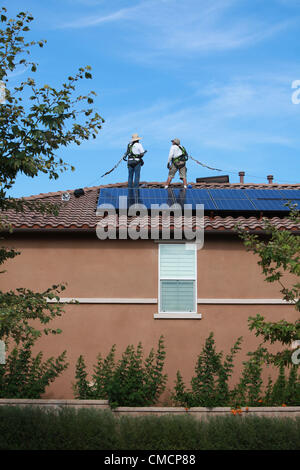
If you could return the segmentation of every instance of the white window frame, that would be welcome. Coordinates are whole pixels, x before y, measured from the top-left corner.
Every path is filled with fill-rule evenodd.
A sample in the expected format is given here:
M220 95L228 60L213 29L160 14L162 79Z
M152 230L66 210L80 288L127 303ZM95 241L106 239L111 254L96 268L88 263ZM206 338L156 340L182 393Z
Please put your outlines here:
M154 318L167 318L171 316L175 318L202 318L197 312L197 256L197 252L196 245L193 245L194 254L195 258L195 270L194 277L169 278L163 277L162 279L160 273L161 261L161 246L168 243L159 243L158 266L158 313ZM194 310L191 312L169 312L161 311L161 280L189 280L194 281ZM174 245L185 245L185 243L174 243Z

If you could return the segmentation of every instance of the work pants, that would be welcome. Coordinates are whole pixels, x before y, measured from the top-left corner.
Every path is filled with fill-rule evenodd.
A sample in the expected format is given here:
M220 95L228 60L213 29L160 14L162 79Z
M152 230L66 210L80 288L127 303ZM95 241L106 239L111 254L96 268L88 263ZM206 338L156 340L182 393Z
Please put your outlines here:
M142 166L141 163L138 163L137 165L133 167L128 165L128 188L138 188L139 186L140 175L141 167Z

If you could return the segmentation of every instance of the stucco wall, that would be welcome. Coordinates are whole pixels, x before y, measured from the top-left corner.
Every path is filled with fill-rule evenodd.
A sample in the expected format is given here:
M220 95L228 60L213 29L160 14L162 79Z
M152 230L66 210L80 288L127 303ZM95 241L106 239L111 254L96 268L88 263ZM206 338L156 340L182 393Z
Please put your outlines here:
M60 335L39 340L38 349L45 350L45 356L57 355L66 349L70 367L48 388L45 398L73 398L72 385L74 381L76 360L82 353L91 371L99 352L105 356L113 344L117 344L117 353L119 357L129 343L136 345L140 340L147 355L152 347L156 348L160 335L164 335L167 355L166 368L169 378L168 388L173 387L178 368L186 380L190 379L194 369L197 356L210 332L214 332L217 348L227 354L237 337L244 336L242 348L236 359L236 372L233 378L235 380L246 352L254 349L258 343L258 339L248 331L247 318L260 313L270 320L296 320L296 311L291 305L246 305L198 304L198 312L202 314L202 320L153 319L158 310L157 304L90 304L68 305L62 318L52 322L53 326L60 327L64 332ZM2 275L2 291L17 287L26 287L36 290L41 290L58 283L69 283L63 297L98 298L158 298L158 244L153 241L100 241L93 235L24 235L16 233L5 242L20 250L23 254L6 263L7 274ZM198 299L280 299L279 286L265 282L254 255L247 253L241 242L236 237L220 236L206 236L204 249L198 251ZM167 391L162 399L167 399Z
M17 235L4 242L19 249L22 254L14 259L6 262L5 267L7 272L1 281L4 290L14 286L25 286L36 289L46 289L51 284L67 281L68 285L64 295L68 297L116 297L147 298L158 297L158 244L151 240L115 240L101 241L93 234L84 237L74 233L67 236L48 235L42 234L33 236ZM264 282L256 257L246 251L241 241L229 236L206 236L203 249L198 251L198 298L280 298L280 293L277 285Z

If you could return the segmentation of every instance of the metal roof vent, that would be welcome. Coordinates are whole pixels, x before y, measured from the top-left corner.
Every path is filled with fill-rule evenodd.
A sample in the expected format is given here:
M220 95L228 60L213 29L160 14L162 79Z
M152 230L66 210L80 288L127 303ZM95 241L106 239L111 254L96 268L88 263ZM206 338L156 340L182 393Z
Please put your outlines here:
M61 196L61 200L65 202L69 201L70 199L70 194L68 193L63 193Z
M204 182L211 183L229 183L229 176L227 175L219 175L217 176L216 176L196 178L196 183L202 183L200 182L206 183Z
M81 187L80 189L78 189L74 190L74 195L77 199L78 198L86 193L84 191Z

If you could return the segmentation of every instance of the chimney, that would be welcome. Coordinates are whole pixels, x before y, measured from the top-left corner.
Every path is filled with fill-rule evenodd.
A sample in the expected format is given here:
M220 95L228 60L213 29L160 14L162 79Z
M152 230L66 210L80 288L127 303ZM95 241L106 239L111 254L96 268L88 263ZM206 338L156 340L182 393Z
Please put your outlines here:
M245 172L241 171L239 173L240 179L240 183L243 184L244 184L244 180Z
M269 175L267 176L268 182L268 184L273 184L273 180L274 176L273 175Z

